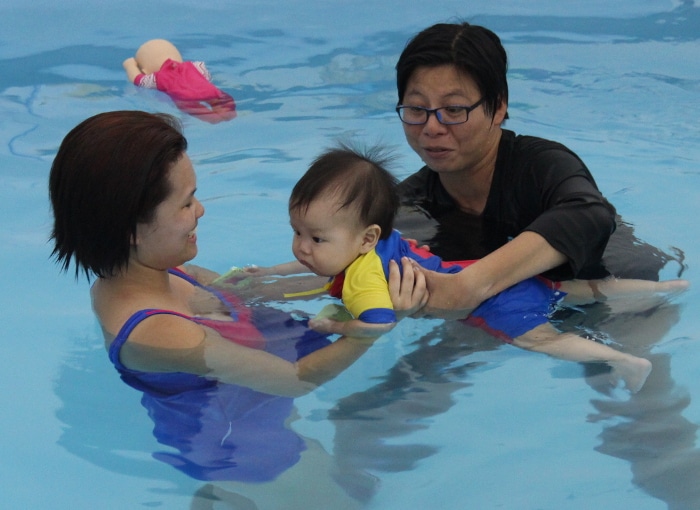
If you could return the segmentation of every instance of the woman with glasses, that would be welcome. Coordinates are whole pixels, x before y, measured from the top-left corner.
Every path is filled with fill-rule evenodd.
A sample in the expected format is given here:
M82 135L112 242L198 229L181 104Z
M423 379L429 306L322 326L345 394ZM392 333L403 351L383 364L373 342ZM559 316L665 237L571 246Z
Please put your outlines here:
M518 135L501 127L508 116L507 56L498 36L484 27L465 24L435 24L416 35L406 46L397 63L398 112L408 143L426 165L399 185L402 203L410 211L426 213L438 223L437 234L426 235L405 219L397 223L404 234L426 243L445 260L481 259L455 276L426 273L430 294L429 306L435 310L470 310L509 286L540 273L553 280L602 278L609 276L658 280L658 271L671 257L635 239L630 227L621 223L613 206L602 195L588 169L578 156L561 144L535 137ZM612 249L618 250L611 258L607 256Z

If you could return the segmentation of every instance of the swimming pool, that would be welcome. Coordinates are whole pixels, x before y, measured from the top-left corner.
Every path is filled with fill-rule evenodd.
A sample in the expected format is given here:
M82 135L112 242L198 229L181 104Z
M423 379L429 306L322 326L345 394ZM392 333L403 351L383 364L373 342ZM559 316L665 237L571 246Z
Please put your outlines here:
M563 141L583 157L603 190L643 239L662 248L681 248L688 268L683 276L693 281L700 254L694 215L700 193L699 65L700 9L694 2L657 1L587 2L468 2L444 1L436 5L399 1L317 2L225 1L110 2L0 2L3 25L0 48L0 157L4 286L5 355L1 357L3 426L0 506L8 508L189 508L197 492L204 499L205 485L152 458L151 453L165 449L153 438L153 425L134 391L121 382L107 360L90 307L87 282L59 274L49 259L48 167L63 135L79 121L97 112L118 109L160 110L181 115L165 97L129 85L120 64L144 39L163 36L176 42L186 56L207 61L217 85L237 98L238 118L215 126L182 116L207 213L199 231L200 265L222 270L233 264L269 264L290 258L287 194L314 155L339 135L386 142L402 154L397 173L405 176L420 164L405 144L396 114L393 67L404 42L421 27L458 16L494 29L502 38L510 57L511 130ZM645 388L636 396L601 394L580 367L479 338L469 338L439 321L406 321L339 378L296 402L296 418L289 426L307 442L308 454L284 482L234 489L263 508L288 508L287 500L326 486L336 508L403 509L409 508L638 509L691 509L700 507L700 453L695 445L700 415L698 289L692 289L673 304L645 315L598 318L581 312L565 319L570 325L604 332L628 349L650 356L655 368ZM678 265L663 276L675 277Z

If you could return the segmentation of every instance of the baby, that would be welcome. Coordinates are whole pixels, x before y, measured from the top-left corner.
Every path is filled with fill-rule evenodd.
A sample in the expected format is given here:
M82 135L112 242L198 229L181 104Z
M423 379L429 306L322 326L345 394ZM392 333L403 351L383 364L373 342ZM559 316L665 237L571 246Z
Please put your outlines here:
M392 227L399 202L395 189L397 181L384 167L388 160L376 149L363 153L342 145L320 155L293 189L289 203L290 220L294 233L292 249L297 261L266 268L252 269L260 274L286 275L308 271L331 278L326 288L332 295L341 299L353 318L344 322L324 318L312 320L309 324L317 331L353 336L378 336L391 330L397 321L388 292L389 261L409 257L425 269L451 273L459 271L471 261L447 262L401 237ZM651 370L651 364L648 360L617 351L606 345L569 333L558 332L548 319L556 303L583 304L603 299L643 293L669 293L684 290L689 284L683 280L660 282L615 279L554 282L534 276L511 287L482 303L465 320L514 345L563 359L581 362L604 362L612 366L614 376L621 377L629 391L636 392L641 388Z
M180 109L207 122L214 123L230 120L236 117L236 107L234 99L228 94L220 90L211 83L211 75L202 61L184 61L179 51L170 41L159 39L146 41L137 51L135 57L127 58L123 63L128 79L136 85L141 87L157 89L169 95Z

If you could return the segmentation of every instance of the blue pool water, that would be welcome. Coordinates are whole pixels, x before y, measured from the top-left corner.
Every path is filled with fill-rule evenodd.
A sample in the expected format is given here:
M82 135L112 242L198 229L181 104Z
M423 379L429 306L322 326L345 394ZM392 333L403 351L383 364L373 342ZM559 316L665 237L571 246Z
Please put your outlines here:
M275 1L173 0L106 2L0 1L0 161L2 218L0 262L5 280L1 311L5 330L0 366L2 422L0 508L92 509L97 508L201 508L209 487L152 458L160 450L138 393L122 383L109 364L90 307L87 282L60 274L49 259L50 217L46 190L47 172L61 138L79 121L102 110L131 109L169 112L182 117L207 213L199 227L200 265L223 271L232 265L269 264L291 259L286 202L291 187L317 152L340 136L393 145L401 156L396 171L402 177L418 168L419 161L406 145L396 113L393 66L407 38L429 24L459 17L490 27L502 37L510 58L510 130L563 141L583 157L603 190L641 238L661 248L682 250L687 268L682 275L696 286L669 305L643 315L598 316L581 312L564 319L568 326L599 332L626 350L650 357L655 367L645 388L637 395L602 394L581 367L475 337L441 321L407 320L339 378L297 401L289 426L308 444L302 461L274 483L216 487L219 508L289 509L306 494L322 492L304 508L418 509L423 508L680 510L700 508L700 451L697 444L700 408L700 349L696 268L700 262L697 216L700 193L700 7L692 1L500 1ZM156 36L174 40L186 58L206 60L217 85L237 98L238 118L213 126L183 114L157 92L138 90L127 82L120 64L145 40ZM668 279L679 274L677 263L662 274ZM306 303L311 312L323 303Z

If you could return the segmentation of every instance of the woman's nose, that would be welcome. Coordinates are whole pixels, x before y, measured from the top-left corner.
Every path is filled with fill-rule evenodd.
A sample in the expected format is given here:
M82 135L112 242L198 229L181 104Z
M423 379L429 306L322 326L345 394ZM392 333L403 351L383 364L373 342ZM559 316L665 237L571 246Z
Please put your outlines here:
M441 123L438 118L438 112L434 112L434 114L428 116L427 122L423 125L423 132L429 135L441 133L446 130L446 125Z

